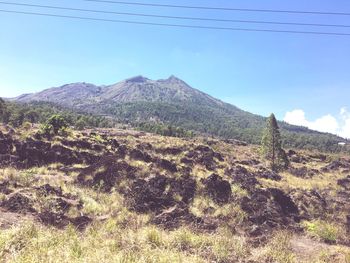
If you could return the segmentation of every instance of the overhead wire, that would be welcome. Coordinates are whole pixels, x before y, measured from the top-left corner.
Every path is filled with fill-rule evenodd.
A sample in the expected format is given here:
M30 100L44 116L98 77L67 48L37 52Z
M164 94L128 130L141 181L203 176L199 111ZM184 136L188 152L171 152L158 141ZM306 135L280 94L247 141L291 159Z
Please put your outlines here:
M177 8L186 9L192 9L209 10L226 11L230 11L253 12L276 13L300 14L324 15L350 16L350 12L336 12L314 11L292 10L270 9L260 9L238 8L225 7L203 6L194 6L184 5L162 4L155 3L133 2L122 1L106 0L82 0L89 2L106 3L124 5L148 6L153 7Z
M111 11L103 10L89 9L68 7L45 5L30 4L14 2L8 2L0 1L0 4L7 5L18 6L33 7L50 9L59 10L74 11L94 13L104 14L119 15L131 16L136 17L145 17L160 18L171 19L199 21L221 22L232 23L238 23L261 24L279 25L300 26L304 26L327 27L350 28L350 25L340 24L332 24L310 23L289 22L271 21L249 20L227 19L210 18L202 17L177 16L161 15L140 13L122 12Z
M327 32L311 31L286 30L262 29L245 28L223 27L210 26L188 25L180 24L162 23L146 22L125 20L121 20L100 18L79 16L65 15L44 13L38 12L32 12L20 11L8 10L0 9L0 12L6 13L19 14L31 15L36 16L40 16L75 19L105 22L132 24L144 25L181 28L207 29L212 30L240 31L253 32L260 32L281 33L302 34L321 35L344 36L350 36L350 33Z

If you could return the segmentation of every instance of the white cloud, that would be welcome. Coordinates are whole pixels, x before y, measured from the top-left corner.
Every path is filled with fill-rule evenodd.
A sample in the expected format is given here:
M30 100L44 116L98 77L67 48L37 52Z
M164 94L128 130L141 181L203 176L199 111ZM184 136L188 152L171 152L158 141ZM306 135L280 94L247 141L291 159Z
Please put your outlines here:
M316 130L322 132L326 132L336 134L346 138L350 138L350 114L347 109L348 108L343 107L340 111L339 117L337 118L329 114L316 119L316 120L311 121L307 119L304 110L298 109L285 113L284 121L290 124L302 126L307 127L313 130Z
M309 128L315 130L323 132L327 132L335 134L337 134L339 127L339 126L338 122L336 118L329 114L319 118L312 122L309 122Z
M308 127L308 122L305 117L305 113L303 110L297 109L290 112L287 112L284 118L284 121L290 124L295 125L303 126Z

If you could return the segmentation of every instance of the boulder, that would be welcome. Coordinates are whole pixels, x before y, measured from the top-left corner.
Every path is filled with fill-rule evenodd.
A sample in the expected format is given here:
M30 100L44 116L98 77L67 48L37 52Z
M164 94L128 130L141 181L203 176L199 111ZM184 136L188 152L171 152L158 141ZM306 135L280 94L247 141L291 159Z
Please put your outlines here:
M241 207L247 214L247 232L252 237L264 236L266 237L272 234L274 229L283 229L287 227L292 228L296 228L300 220L298 209L290 197L280 190L272 188L268 189L261 189L257 188L251 195L243 198L241 202Z
M131 200L131 208L139 212L150 212L148 211L158 212L167 207L171 207L176 203L172 196L166 189L170 184L169 179L164 176L160 175L156 175L151 177L147 180L141 179L137 179L133 184L130 191L129 196Z
M153 162L151 161L153 160L152 157L147 153L137 149L132 149L134 150L131 150L129 154L132 159L143 161L147 163Z
M110 155L112 156L105 156L95 163L81 170L81 171L77 178L77 183L81 184L81 185L98 187L100 189L107 192L111 190L115 185L123 179L127 178L131 180L135 178L135 174L138 169L132 166L125 162L126 161L121 160L116 156Z
M282 178L279 174L271 170L266 169L262 169L262 167L256 174L255 172L255 176L261 178L277 181L280 181Z
M211 174L207 179L202 179L202 183L204 184L206 193L216 202L219 203L226 203L229 201L232 194L231 186L229 182L223 179L219 175L215 174Z
M260 184L259 183L255 176L253 174L249 173L247 169L241 166L237 166L226 170L224 174L231 178L233 178L232 183L237 184L238 184L244 189L249 191L250 192L254 191L255 187Z
M196 183L195 179L188 174L184 175L177 179L173 180L170 182L171 188L171 192L173 192L173 195L176 194L180 195L182 200L180 201L188 204L194 198L196 191Z
M338 170L341 168L348 169L350 169L350 162L347 160L343 159L339 159L339 160L332 161L332 162L322 168L321 169L322 172L329 172L333 171Z
M6 197L6 198L1 204L1 206L6 208L7 209L12 212L25 213L29 212L30 213L35 212L35 210L33 207L33 202L31 198L23 193L18 192L14 192Z
M159 166L164 169L170 172L174 173L178 171L176 164L168 160L164 159L158 159L157 162L158 166Z
M322 194L315 190L307 190L295 189L290 192L290 196L293 201L296 205L298 207L299 213L302 219L309 220L316 218L321 218L325 215L328 210L328 203L326 199Z

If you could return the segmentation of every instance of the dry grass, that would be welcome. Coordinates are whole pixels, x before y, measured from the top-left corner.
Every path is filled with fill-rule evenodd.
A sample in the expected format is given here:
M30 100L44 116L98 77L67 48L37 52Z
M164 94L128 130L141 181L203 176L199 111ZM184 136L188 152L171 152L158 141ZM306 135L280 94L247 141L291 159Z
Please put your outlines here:
M72 226L64 230L59 230L36 225L32 223L28 223L0 232L0 256L7 262L208 262L208 260L215 262L243 262L245 257L249 255L248 247L244 239L232 236L227 233L197 234L186 228L181 228L173 232L164 231L144 223L135 228L136 224L130 223L126 226L115 219L110 219L105 222L97 223L90 227L83 233L78 232Z
M81 210L70 211L70 216L87 215L95 220L83 233L70 226L64 230L40 225L32 220L0 231L0 262L88 262L201 262L259 262L292 263L301 262L298 253L294 253L291 241L293 234L287 231L277 232L264 246L253 248L246 237L235 232L248 216L235 201L221 206L205 195L200 180L216 173L228 180L224 173L234 160L238 161L254 159L260 160L257 146L234 146L218 141L210 147L226 156L225 161L218 164L222 167L210 172L202 165L194 164L192 174L198 182L196 195L189 209L196 216L225 222L215 231L203 232L184 226L171 232L150 224L151 214L136 214L127 209L123 195L115 190L109 193L105 193L96 189L78 186L73 183L76 173L66 174L60 171L61 163L19 171L13 168L0 169L0 180L8 180L26 187L48 183L54 186L61 186L63 192L72 194L84 202ZM276 187L288 191L292 189L337 189L336 180L345 176L340 173L329 173L318 175L311 179L302 179L285 172L279 182L269 180L259 179L265 187ZM141 143L149 143L155 148L180 147L186 149L203 143L204 139L196 139L189 142L180 138L171 138L147 134L138 138L127 133L117 139L130 147L135 147ZM311 221L305 224L306 233L323 241L336 241L344 239L344 230L332 222ZM312 255L308 262L341 262L350 263L350 250L344 247L337 247L332 250L327 250ZM128 164L138 168L137 177L147 176L153 172L163 173L167 176L178 176L178 173L172 174L142 161L135 161L126 156L125 160ZM232 184L233 199L238 200L248 196L248 192L238 185ZM176 156L168 155L160 157L171 160L181 167L180 159L186 154L186 150ZM122 180L115 189L125 190L130 187L128 180ZM325 163L311 162L309 168L321 168ZM90 139L96 143L102 142L102 136L94 136ZM73 165L74 168L83 168L87 165ZM247 167L249 171L255 172L256 167ZM55 143L60 144L62 138L57 138ZM69 136L75 137L75 133ZM0 201L4 197L0 195Z

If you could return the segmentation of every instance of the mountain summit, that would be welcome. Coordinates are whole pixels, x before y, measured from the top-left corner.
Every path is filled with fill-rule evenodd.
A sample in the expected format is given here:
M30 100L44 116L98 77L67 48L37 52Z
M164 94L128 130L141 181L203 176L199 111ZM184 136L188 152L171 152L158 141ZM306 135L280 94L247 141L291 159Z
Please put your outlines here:
M106 86L98 86L86 83L74 83L48 89L38 93L22 95L14 99L20 102L28 102L39 101L52 102L62 106L75 107L89 107L90 104L99 103L106 103L110 104L111 102L120 103L145 101L150 102L160 101L163 102L186 102L203 103L211 105L222 104L222 102L198 90L194 89L180 79L172 75L168 79L152 80L142 76L135 76L112 85Z

